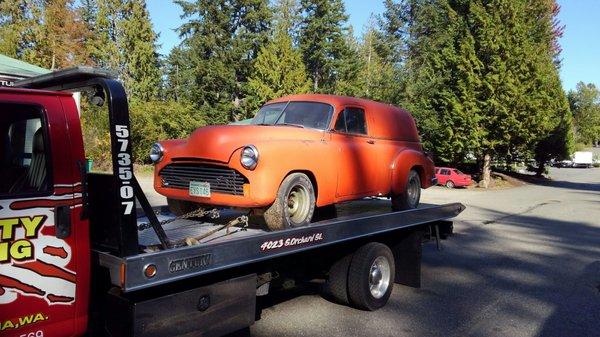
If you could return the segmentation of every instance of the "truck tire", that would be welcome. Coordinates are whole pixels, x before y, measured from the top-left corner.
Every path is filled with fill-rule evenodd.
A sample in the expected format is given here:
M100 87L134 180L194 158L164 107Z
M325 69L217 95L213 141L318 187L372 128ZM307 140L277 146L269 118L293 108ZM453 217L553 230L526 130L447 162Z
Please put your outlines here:
M350 301L353 306L359 309L373 311L383 307L387 302L391 294L393 288L395 271L395 264L393 254L388 246L380 243L372 242L361 247L354 253L350 264L348 276L348 292Z
M349 305L350 303L348 293L348 279L349 267L352 260L352 254L348 254L335 262L330 268L328 273L328 277L322 288L325 297L330 297L335 302L345 305Z
M417 171L411 170L408 175L405 189L402 193L396 194L392 194L391 198L393 211L398 211L417 208L419 204L421 192L421 184L420 177Z
M271 230L279 230L283 229L307 226L311 222L315 207L315 195L313 186L309 178L304 173L292 173L284 179L279 188L276 199L272 205L264 212L264 218L268 228Z
M204 205L185 200L179 200L175 199L167 198L167 202L169 210L174 214L178 216L189 213L199 208L203 207Z

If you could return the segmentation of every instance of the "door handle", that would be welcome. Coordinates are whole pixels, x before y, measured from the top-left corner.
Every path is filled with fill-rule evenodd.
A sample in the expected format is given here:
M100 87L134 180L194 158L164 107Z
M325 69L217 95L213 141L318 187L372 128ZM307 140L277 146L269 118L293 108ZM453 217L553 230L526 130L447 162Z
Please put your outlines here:
M56 237L60 239L67 238L71 233L71 211L70 206L66 205L64 206L60 206L56 207L54 211L55 215L55 219Z
M375 144L375 141L371 139L370 139L366 141L368 142L366 143L371 144Z

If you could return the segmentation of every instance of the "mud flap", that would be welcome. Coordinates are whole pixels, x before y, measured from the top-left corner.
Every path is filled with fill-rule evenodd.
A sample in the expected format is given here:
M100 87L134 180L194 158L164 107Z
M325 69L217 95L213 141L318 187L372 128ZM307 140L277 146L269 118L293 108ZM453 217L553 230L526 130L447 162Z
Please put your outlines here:
M392 252L394 256L396 266L395 269L395 283L417 288L420 288L421 284L421 270L422 248L422 244L424 232L419 230L412 230L400 239L392 248Z

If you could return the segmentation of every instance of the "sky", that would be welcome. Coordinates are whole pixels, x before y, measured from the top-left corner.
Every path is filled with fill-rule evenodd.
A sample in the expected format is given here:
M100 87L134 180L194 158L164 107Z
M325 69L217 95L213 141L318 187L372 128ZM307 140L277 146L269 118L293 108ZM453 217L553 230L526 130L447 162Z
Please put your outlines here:
M562 48L562 65L560 71L564 89L569 90L574 89L577 83L581 81L588 83L593 83L600 87L600 0L557 0L561 7L559 18L565 29L564 34L560 41ZM180 17L182 13L180 7L169 0L147 0L148 7L155 31L159 33L159 52L164 55L168 54L170 50L180 42L178 35L174 30L181 25L182 21ZM346 11L349 16L349 22L352 26L356 35L360 35L372 15L380 14L384 11L383 0L345 0Z

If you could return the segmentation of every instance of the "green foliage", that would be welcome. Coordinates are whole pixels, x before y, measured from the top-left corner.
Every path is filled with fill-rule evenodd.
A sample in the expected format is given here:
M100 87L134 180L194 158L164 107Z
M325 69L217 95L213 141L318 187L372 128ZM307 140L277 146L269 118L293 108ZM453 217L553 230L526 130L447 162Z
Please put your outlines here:
M161 74L160 73L158 55L156 51L156 46L157 34L153 31L148 12L146 8L145 0L129 0L123 5L122 34L122 40L120 46L122 51L123 69L121 75L129 96L130 97L142 100L150 100L156 97L158 92Z
M475 49L475 41L467 24L467 19L459 6L453 6L447 1L425 2L414 3L411 30L412 38L409 42L410 56L407 61L409 70L409 85L405 99L411 103L412 109L420 129L425 146L432 151L440 161L457 163L467 156L478 152L486 131L479 126L481 119L481 109L479 97L482 63L477 57Z
M565 115L564 95L558 77L554 44L556 37L554 17L556 13L553 1L541 0L488 1L478 0L448 0L426 1L411 2L409 53L407 65L410 80L406 98L412 105L425 142L443 162L458 162L468 155L482 156L486 153L505 160L525 159L533 156L538 142L569 132L559 132L559 124Z
M291 94L307 93L310 89L310 83L308 80L300 52L292 46L292 40L285 29L281 29L276 32L272 40L260 50L254 65L254 71L248 82L248 87L247 106L249 113L254 111L267 101L272 99ZM247 117L253 117L248 113Z
M148 101L134 100L130 102L130 115L132 132L131 137L133 145L133 157L136 163L149 163L148 155L150 147L154 142L161 140L187 138L192 131L199 127L206 125L205 116L190 104L173 101Z
M112 161L110 150L110 138L108 116L108 111L104 108L95 106L90 104L86 96L83 96L81 103L81 121L85 152L86 158L94 160L94 169L100 171L110 171L112 167Z
M594 84L586 84L580 81L577 85L575 90L568 93L568 97L569 103L573 116L577 141L587 145L600 141L600 92Z
M581 84L565 98L558 75L561 27L557 20L558 7L553 0L384 0L385 12L369 23L358 40L348 23L342 0L275 0L270 8L268 0L175 0L183 11L184 24L178 30L183 41L161 62L156 51L157 34L153 31L144 0L1 0L0 5L0 52L48 68L61 68L77 64L89 64L116 70L130 97L134 142L134 153L139 162L145 161L149 145L159 139L185 137L199 125L224 123L245 118L267 100L288 94L312 91L364 97L401 106L413 112L427 150L434 152L440 161L457 163L474 156L492 155L495 160L536 159L542 168L549 160L565 158L573 149L575 141L587 144L600 141L600 92L592 85ZM82 117L88 155L101 163L108 161L108 133L106 112L90 107Z
M344 61L347 50L345 25L348 18L346 14L342 0L301 0L301 5L304 15L300 30L300 46L303 54L303 58L310 77L313 80L313 92L333 92L336 82L336 75Z
M182 82L193 81L193 85L188 88L190 100L199 108L203 109L211 123L222 124L243 117L242 101L245 97L245 88L253 67L253 62L257 56L261 46L268 40L268 25L271 15L267 0L254 0L214 1L202 0L192 1L178 0L175 2L183 8L184 18L189 20L178 29L184 40L173 59L177 61L177 69L187 76Z
M32 57L30 51L31 47L35 45L41 33L43 27L41 22L43 1L39 0L32 1L22 0L2 0L0 3L0 53L15 58L30 61Z

